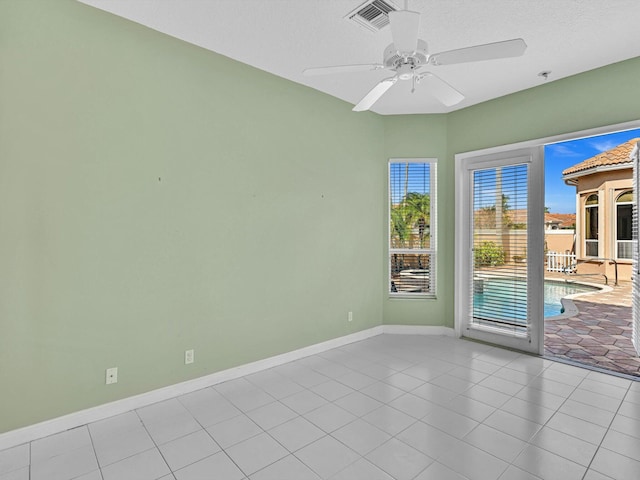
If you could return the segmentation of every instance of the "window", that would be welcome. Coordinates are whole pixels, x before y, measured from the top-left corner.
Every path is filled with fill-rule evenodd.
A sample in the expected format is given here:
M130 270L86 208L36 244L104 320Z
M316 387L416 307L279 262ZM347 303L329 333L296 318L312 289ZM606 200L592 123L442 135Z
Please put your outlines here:
M632 219L633 205L633 195L632 191L627 191L618 196L616 203L616 259L632 259L633 255Z
M436 159L392 159L389 164L389 293L394 296L435 296L436 220Z
M590 194L586 200L585 205L585 256L594 257L598 257L598 194Z

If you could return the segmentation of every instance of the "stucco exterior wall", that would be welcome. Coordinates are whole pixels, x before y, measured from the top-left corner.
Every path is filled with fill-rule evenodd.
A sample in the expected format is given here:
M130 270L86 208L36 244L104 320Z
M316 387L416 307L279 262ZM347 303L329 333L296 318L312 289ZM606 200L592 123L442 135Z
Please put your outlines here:
M577 179L576 246L576 254L579 261L589 260L585 253L585 204L588 197L593 194L598 194L598 258L614 259L617 263L619 280L631 280L632 266L632 259L617 259L616 232L616 201L621 194L633 188L632 182L633 176L632 168L596 172ZM578 269L578 274L605 274L612 280L615 276L615 263L611 261L595 261L579 264Z

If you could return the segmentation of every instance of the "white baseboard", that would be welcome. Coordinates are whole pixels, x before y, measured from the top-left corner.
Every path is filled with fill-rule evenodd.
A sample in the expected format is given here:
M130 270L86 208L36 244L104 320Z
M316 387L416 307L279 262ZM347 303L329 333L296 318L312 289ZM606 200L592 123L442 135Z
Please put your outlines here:
M123 413L192 392L230 380L254 373L335 348L369 338L383 333L382 325L333 339L289 352L194 379L76 412L32 425L0 434L0 451L12 447Z
M438 335L454 337L455 336L455 332L453 328L441 326L401 325L382 325L382 333L387 334L423 335Z
M454 330L448 327L426 326L382 325L365 330L250 363L194 379L94 407L25 427L0 434L0 451L18 445L127 412L221 383L345 345L383 334L439 335L454 336Z

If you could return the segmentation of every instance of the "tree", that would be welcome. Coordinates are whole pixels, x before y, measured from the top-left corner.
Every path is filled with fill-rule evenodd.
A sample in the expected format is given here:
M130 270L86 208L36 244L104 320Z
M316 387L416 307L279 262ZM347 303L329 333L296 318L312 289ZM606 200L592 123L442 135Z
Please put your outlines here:
M513 228L513 223L510 212L512 206L508 203L509 197L503 193L501 196L501 209L502 215L501 222L498 222L497 214L495 205L486 206L479 209L480 214L476 216L475 220L476 224L476 228L482 228L491 229L498 228L498 224L501 224L502 228Z
M408 220L407 209L404 203L393 205L391 205L390 215L391 219L390 232L390 242L392 248L407 248L411 233L411 227ZM404 269L404 255L393 254L391 267L394 274Z
M415 236L412 237L414 231L417 230L419 248L424 248L430 233L430 197L429 193L408 192L403 198L400 203L391 205L390 217L391 225L390 224L391 246L394 248L412 248L415 240ZM394 272L404 269L404 255L399 256L394 254L392 262L392 268ZM423 268L421 255L418 255L418 267Z
M408 192L404 202L406 206L408 223L413 227L418 229L418 236L420 248L425 248L425 240L429 235L428 228L430 228L430 194L426 193Z
M411 233L411 229L409 222L406 206L401 204L399 205L392 205L391 210L391 241L392 247L399 248L406 247Z

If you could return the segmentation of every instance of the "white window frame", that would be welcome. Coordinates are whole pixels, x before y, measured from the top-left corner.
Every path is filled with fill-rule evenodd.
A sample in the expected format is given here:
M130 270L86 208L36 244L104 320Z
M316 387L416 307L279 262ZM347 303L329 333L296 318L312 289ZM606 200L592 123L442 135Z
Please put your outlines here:
M634 246L633 234L631 240L619 240L618 235L618 205L630 205L632 209L632 223L633 221L633 216L634 200L621 202L617 201L621 196L627 193L631 193L633 198L634 193L632 189L626 189L621 191L617 194L613 203L614 213L613 217L614 221L614 229L615 233L614 242L614 259L624 261L632 261ZM619 257L619 249L618 247L620 243L626 243L631 245L631 257Z
M389 298L436 298L436 292L437 244L437 158L390 158L388 162L387 184L388 188L387 201L387 245L388 249L387 262L388 266L387 271L387 287ZM430 173L429 171L430 217L429 248L393 248L391 244L391 166L398 163L403 164L411 163L418 164L429 164ZM416 255L429 255L429 292L415 292L392 291L392 259L393 255L403 255L401 254Z
M600 257L600 249L601 245L600 238L602 216L600 214L601 199L598 191L586 193L583 196L584 200L583 207L583 226L584 236L583 241L584 253L583 258L596 258ZM587 239L587 217L589 216L588 209L595 209L597 218L596 231L597 239ZM590 243L595 243L597 252L596 255L589 255L587 245ZM596 196L598 204L593 205L588 205L586 201L593 196Z

